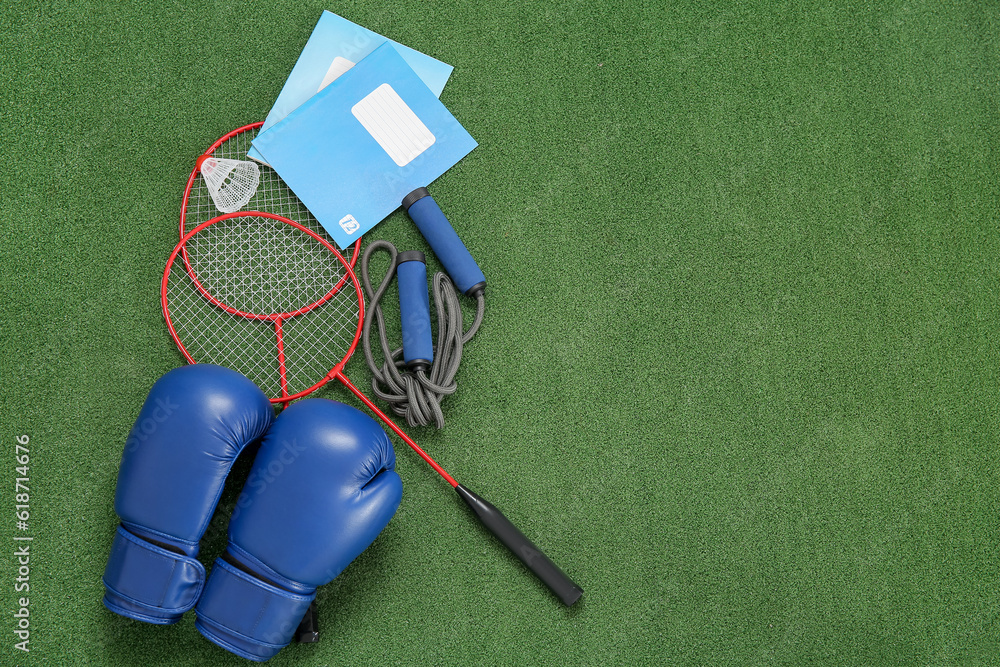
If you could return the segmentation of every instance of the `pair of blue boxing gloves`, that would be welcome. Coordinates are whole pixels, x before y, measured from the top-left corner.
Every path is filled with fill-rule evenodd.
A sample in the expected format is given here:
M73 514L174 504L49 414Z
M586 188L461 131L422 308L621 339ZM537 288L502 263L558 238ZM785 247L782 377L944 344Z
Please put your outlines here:
M196 628L210 641L244 658L264 662L290 643L319 586L330 582L370 544L392 518L401 500L402 484L394 469L395 453L385 431L367 415L343 403L317 398L295 402L276 418L270 401L254 383L234 370L200 363L169 371L154 384L126 441L117 483L114 508L120 519L103 579L106 591L103 602L111 610L126 617L156 624L173 624L196 605ZM227 548L208 575L198 557L200 541L212 518L231 467L242 451L259 443L259 450L229 523Z

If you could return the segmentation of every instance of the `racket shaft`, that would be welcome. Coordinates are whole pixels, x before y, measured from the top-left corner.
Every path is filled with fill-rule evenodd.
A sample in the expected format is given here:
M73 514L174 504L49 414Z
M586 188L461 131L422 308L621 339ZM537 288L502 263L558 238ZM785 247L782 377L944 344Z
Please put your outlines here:
M404 432L368 398L354 386L346 376L338 372L336 378L384 422L387 426L422 458L453 487L457 487L458 483L413 440Z

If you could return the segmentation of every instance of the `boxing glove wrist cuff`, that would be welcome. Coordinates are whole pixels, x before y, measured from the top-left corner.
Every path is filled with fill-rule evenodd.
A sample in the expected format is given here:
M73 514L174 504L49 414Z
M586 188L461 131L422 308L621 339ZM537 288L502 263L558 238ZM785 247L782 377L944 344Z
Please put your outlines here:
M263 581L220 558L216 560L202 596L198 604L196 628L210 641L242 657L256 661L264 661L277 654L279 650L290 643L299 624L315 596L315 589L307 594L292 593Z
M183 613L194 607L202 591L205 580L205 567L195 558L168 550L138 537L119 525L113 543L103 579L106 590L103 602L108 609L126 617L156 624L171 624L179 621Z

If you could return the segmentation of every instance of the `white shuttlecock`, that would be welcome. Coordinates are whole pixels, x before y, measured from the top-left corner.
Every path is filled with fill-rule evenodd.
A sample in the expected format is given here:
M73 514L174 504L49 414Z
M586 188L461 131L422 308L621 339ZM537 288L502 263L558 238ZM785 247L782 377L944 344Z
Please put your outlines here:
M198 167L204 178L213 201L218 209L223 213L232 213L246 205L255 194L259 183L260 171L255 162L217 158L206 154L198 160Z

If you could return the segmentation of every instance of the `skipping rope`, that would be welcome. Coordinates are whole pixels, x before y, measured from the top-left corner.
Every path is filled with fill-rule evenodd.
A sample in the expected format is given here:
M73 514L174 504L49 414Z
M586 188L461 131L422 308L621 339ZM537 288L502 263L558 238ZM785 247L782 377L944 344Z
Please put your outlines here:
M476 334L483 320L485 304L482 289L475 294L477 304L475 318L466 331L458 293L452 280L443 272L436 272L432 280L432 295L436 309L437 335L433 350L433 360L419 359L408 363L403 357L404 347L390 349L380 302L401 265L407 260L423 261L422 253L409 252L399 253L394 245L387 241L375 241L366 248L361 258L361 278L369 306L369 316L364 318L362 338L366 361L373 375L372 392L388 403L395 414L404 418L409 426L422 426L434 423L439 430L444 427L444 416L441 407L442 400L457 391L455 378L462 356L464 346ZM369 273L370 258L377 251L388 252L390 259L390 266L377 288L373 288ZM384 361L381 366L375 360L370 339L373 321L377 324L377 337ZM406 343L408 318L404 315L404 344ZM430 331L428 311L426 329Z

